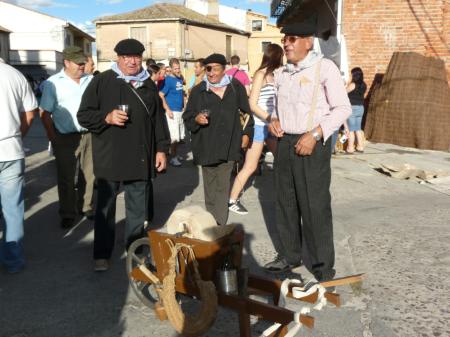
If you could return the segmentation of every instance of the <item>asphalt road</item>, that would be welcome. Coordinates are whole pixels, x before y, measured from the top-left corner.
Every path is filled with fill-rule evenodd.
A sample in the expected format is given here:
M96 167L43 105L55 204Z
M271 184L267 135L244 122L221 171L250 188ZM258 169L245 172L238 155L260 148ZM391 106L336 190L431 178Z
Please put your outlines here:
M364 272L368 275L361 287L337 287L343 298L343 305L340 309L328 304L322 311L311 313L316 319L313 331L303 327L298 336L336 337L449 336L450 304L450 197L414 180L399 180L385 176L372 168L382 163L409 163L428 170L442 169L450 171L448 153L407 149L391 145L369 144L364 154L351 156L341 155L332 159L333 175L332 187L337 273L341 276ZM117 242L110 271L103 273L94 273L92 259L93 223L81 218L78 225L70 230L64 230L59 227L55 166L51 156L46 152L47 142L40 124L37 120L24 144L30 149L27 157L25 242L27 261L26 269L20 274L10 275L0 270L0 337L103 337L177 336L169 323L158 321L153 312L140 303L129 287L125 269L123 237L124 201L121 195L118 199L117 219L118 225ZM275 255L270 234L275 223L274 206L273 172L266 168L260 176L256 176L241 201L250 210L247 216L231 215L230 222L243 224L247 235L246 240L245 263L253 273L263 273L260 266L272 259ZM155 224L163 225L174 209L193 204L203 205L203 190L200 170L192 164L191 154L183 147L186 159L181 168L172 168L155 180ZM238 319L236 313L220 308L214 327L203 336L239 336ZM253 335L257 336L270 324L252 319ZM309 277L303 266L283 277ZM289 307L298 310L298 303L289 302Z

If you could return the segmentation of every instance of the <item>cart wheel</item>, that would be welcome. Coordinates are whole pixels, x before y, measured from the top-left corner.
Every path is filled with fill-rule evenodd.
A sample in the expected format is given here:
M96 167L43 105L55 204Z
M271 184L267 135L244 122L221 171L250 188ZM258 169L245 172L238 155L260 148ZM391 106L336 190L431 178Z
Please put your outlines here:
M132 270L142 264L144 264L152 272L156 271L151 253L151 251L148 238L142 238L133 242L128 249L126 263L128 275L131 287L136 295L141 301L143 304L152 309L154 308L155 304L159 299L158 294L153 284L133 279L130 274Z

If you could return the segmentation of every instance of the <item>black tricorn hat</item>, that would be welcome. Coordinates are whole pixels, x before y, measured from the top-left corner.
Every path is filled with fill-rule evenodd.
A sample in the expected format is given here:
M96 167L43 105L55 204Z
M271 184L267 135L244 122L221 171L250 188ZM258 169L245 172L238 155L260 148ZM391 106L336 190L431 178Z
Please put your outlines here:
M225 56L221 54L215 53L210 55L204 60L204 64L217 63L217 64L226 65L227 63Z
M284 35L297 36L305 37L314 36L316 33L316 24L310 20L305 21L293 23L287 25L281 29L281 33L286 34Z
M145 51L145 47L142 43L135 39L125 39L120 41L119 41L115 47L114 50L117 54L118 55L141 55Z

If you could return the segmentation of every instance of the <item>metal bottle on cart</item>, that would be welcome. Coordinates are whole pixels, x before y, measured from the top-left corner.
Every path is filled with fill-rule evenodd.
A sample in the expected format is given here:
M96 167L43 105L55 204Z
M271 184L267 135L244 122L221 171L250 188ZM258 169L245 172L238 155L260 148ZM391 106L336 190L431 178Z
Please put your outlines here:
M233 264L231 254L228 254L225 258L220 270L217 270L219 291L220 291L226 294L238 294L237 270Z

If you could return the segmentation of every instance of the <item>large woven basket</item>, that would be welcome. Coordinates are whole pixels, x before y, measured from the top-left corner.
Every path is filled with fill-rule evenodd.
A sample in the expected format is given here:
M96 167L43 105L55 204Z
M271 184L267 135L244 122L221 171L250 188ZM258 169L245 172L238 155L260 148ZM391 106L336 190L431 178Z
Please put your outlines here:
M414 148L449 151L450 143L450 89L448 84L444 61L435 58L422 56L416 53L394 53L380 86L371 95L364 131L368 140L375 142L388 143Z

